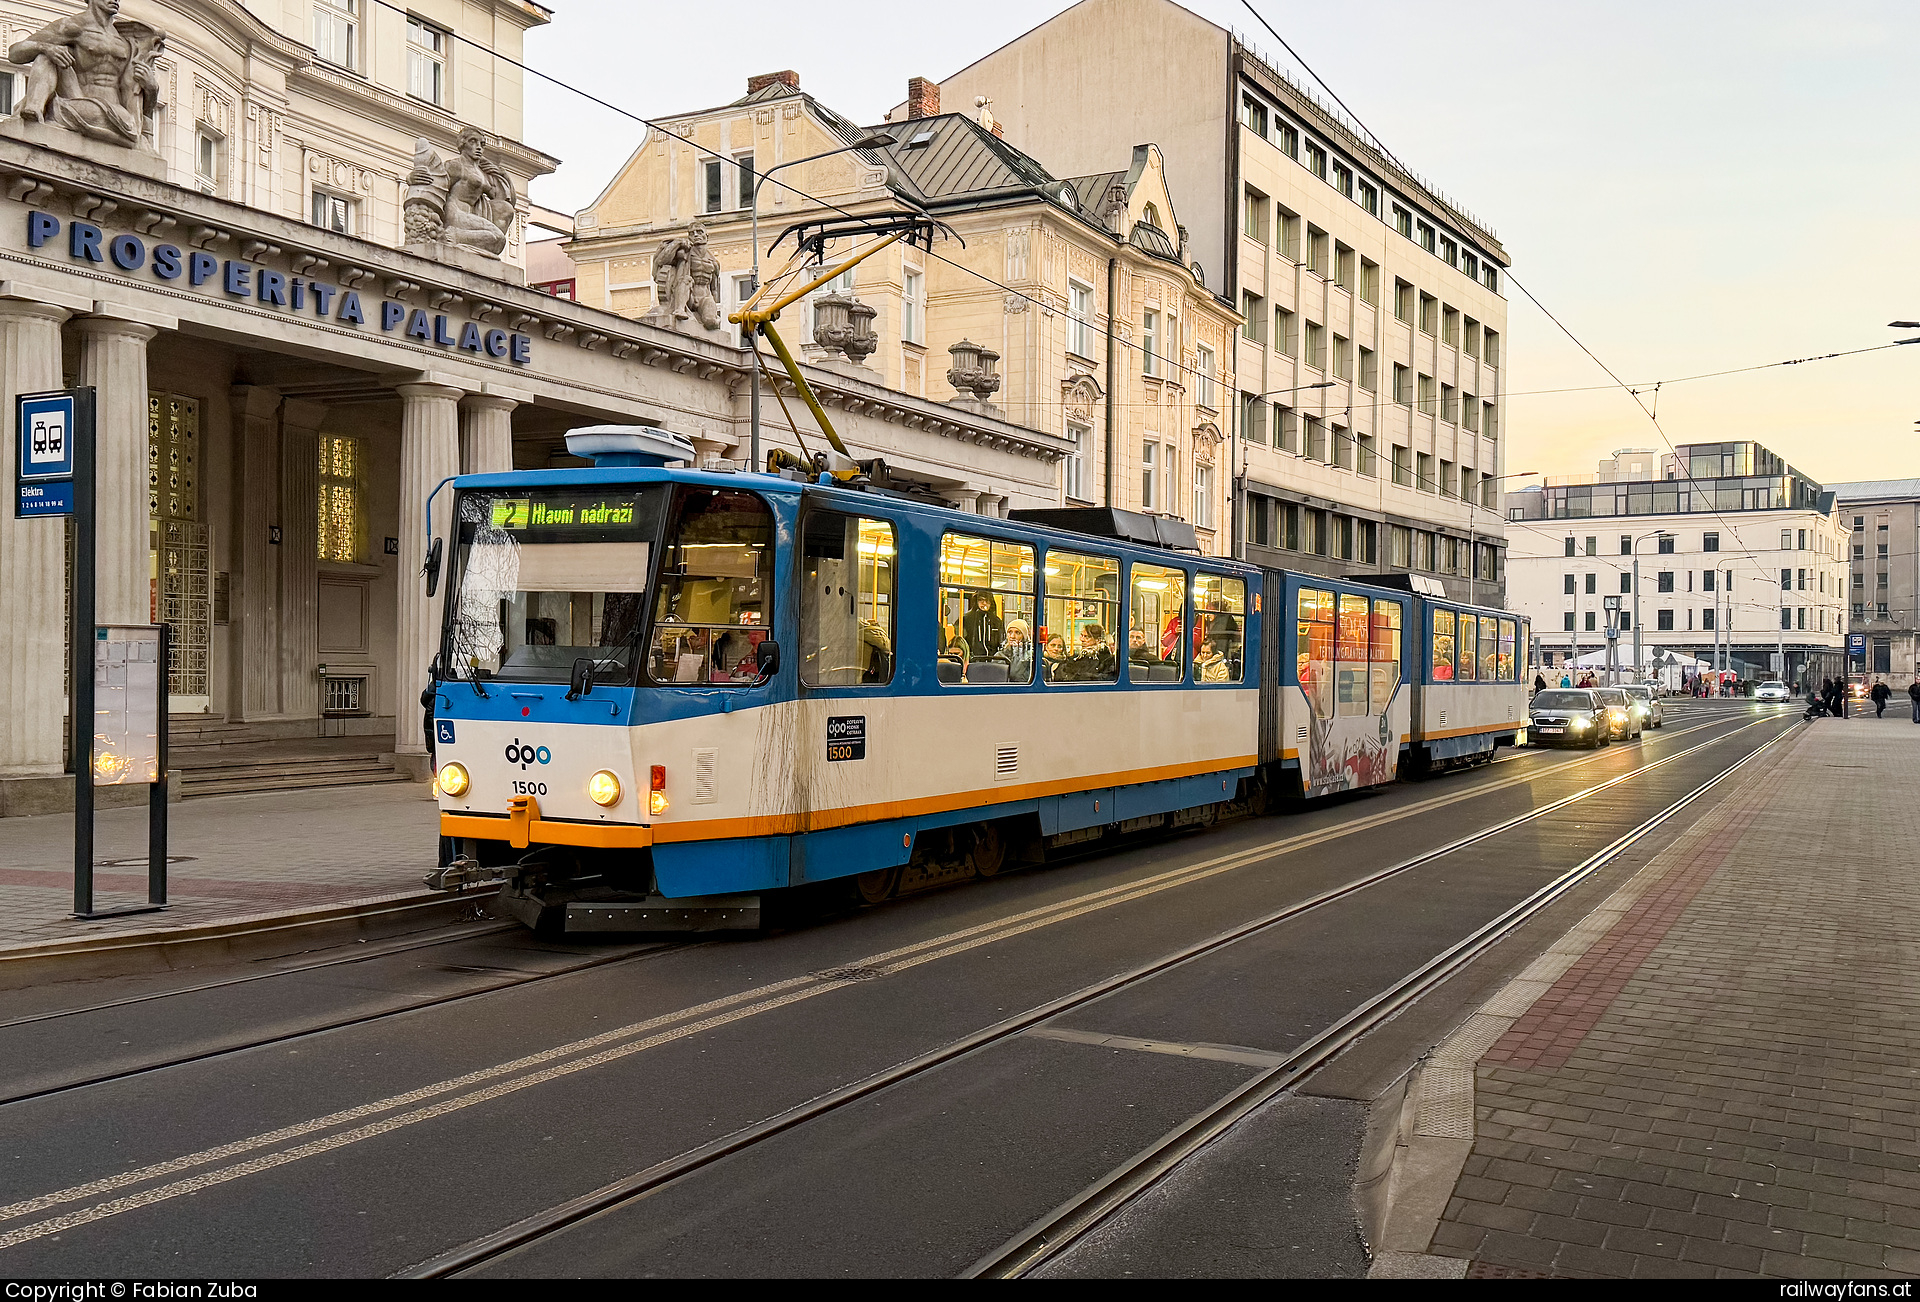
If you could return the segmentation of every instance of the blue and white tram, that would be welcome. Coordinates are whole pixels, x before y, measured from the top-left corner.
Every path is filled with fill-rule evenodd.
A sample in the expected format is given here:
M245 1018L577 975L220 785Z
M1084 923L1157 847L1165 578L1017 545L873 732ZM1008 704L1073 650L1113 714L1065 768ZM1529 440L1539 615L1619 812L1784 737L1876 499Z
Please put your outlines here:
M1419 734L1416 668L1432 642L1419 599L1405 592L1254 567L1169 549L1153 519L1116 512L1034 512L1008 521L965 514L887 493L794 477L671 469L608 455L595 468L465 476L456 480L443 634L430 699L446 885L505 878L501 900L524 921L586 931L754 926L768 892L845 878L868 900L975 873L1108 832L1206 821L1228 802L1318 796L1392 781Z
M1529 684L1525 681L1530 621L1509 611L1464 604L1430 596L1418 596L1421 653L1413 689L1412 768L1423 772L1449 763L1490 762L1497 747L1512 745L1528 720Z

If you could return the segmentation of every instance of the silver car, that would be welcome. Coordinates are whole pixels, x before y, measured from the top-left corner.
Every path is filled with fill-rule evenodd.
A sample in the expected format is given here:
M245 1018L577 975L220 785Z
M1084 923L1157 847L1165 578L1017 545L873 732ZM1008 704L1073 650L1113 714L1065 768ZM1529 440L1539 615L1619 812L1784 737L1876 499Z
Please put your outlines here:
M1629 684L1621 688L1628 696L1630 705L1643 728L1660 728L1663 724L1663 714L1660 702L1650 686L1643 684Z

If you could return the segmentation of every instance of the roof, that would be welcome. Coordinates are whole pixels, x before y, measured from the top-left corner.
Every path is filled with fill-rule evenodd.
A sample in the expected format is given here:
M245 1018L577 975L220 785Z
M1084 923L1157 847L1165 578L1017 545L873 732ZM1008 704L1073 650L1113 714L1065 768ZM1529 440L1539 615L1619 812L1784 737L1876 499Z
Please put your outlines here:
M924 205L992 191L1028 190L1070 211L1080 211L1078 192L1056 179L1037 161L963 114L945 114L880 125L873 130L892 136L896 144L884 154L893 171L893 188L907 198Z
M1840 502L1861 502L1900 499L1920 499L1920 478L1862 481L1827 485Z

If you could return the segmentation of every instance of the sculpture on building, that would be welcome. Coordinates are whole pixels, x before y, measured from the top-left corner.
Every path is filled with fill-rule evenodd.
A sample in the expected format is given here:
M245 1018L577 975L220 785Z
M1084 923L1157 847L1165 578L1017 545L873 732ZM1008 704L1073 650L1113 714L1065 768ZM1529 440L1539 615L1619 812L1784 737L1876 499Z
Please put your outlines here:
M1126 183L1121 180L1115 180L1108 187L1099 216L1101 222L1110 230L1118 232L1122 227L1127 208L1128 199Z
M91 0L81 12L55 21L8 49L8 62L28 68L26 93L18 114L26 122L49 122L96 140L129 147L138 145L145 133L145 120L159 109L160 82L154 63L165 47L166 33L143 22L118 18L119 0Z
M487 156L487 137L475 128L462 131L457 154L445 159L426 138L418 138L403 207L407 245L442 243L497 258L503 254L516 213L513 180L498 163Z
M679 323L694 317L705 330L719 330L722 323L719 258L710 251L705 225L696 221L685 235L669 239L654 256L653 269L656 292L654 306L642 320L666 328L678 328Z
M867 357L878 349L879 339L871 327L878 310L849 295L828 294L814 300L815 325L813 335L815 343L830 354L835 351L843 352L854 366L865 366Z

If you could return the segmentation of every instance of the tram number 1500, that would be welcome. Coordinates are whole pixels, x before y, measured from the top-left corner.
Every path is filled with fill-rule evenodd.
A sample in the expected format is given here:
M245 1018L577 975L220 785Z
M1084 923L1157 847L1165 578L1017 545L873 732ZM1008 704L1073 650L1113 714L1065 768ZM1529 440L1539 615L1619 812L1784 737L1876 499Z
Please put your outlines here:
M827 718L827 758L829 762L865 759L865 716L838 716Z
M548 794L547 784L543 782L513 780L510 784L514 794L544 796Z

